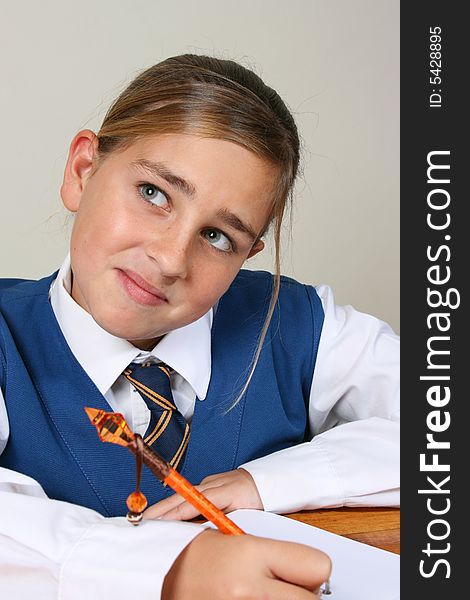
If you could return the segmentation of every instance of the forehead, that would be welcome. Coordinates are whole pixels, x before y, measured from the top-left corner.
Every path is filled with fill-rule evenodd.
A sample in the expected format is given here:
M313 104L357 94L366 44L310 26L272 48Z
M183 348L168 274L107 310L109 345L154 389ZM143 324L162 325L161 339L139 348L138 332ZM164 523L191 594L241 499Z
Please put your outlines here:
M270 178L277 173L278 169L266 159L262 158L247 148L228 140L177 133L170 133L151 136L147 136L137 140L129 146L125 152L130 155L146 157L152 159L164 158L175 166L179 166L193 172L195 177L198 175L198 169L204 167L210 176L215 176L219 173L233 172L234 167L243 168L246 175L251 177Z

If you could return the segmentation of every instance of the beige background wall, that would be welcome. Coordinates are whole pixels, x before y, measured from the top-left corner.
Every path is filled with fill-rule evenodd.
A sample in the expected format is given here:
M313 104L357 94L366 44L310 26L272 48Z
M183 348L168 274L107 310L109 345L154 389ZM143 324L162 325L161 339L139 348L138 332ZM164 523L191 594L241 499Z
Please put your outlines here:
M58 192L69 143L75 132L82 127L97 128L110 101L138 71L170 55L186 52L207 53L234 59L252 67L283 97L295 114L304 141L304 175L297 187L292 236L286 235L283 272L307 283L328 283L335 290L337 303L350 304L390 322L398 332L399 320L399 1L395 0L242 0L236 2L209 0L164 2L159 0L56 0L0 2L0 70L2 74L0 163L2 187L0 198L0 276L40 277L58 268L67 250L68 228ZM273 269L270 248L247 267Z

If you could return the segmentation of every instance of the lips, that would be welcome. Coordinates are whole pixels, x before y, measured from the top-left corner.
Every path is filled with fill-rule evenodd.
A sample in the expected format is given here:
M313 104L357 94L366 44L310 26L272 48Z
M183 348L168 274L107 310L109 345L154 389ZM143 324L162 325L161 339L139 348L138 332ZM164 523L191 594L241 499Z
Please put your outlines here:
M118 269L117 272L122 285L131 298L140 304L155 306L163 303L168 302L166 295L157 288L148 283L148 282L136 273L130 270L124 270Z

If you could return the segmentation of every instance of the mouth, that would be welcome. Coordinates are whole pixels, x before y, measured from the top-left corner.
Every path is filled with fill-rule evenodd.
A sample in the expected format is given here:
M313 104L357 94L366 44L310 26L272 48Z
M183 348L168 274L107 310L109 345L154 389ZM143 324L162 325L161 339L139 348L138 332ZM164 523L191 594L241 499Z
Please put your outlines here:
M133 300L139 304L149 306L157 306L168 302L168 300L164 293L150 284L135 272L128 270L117 269L118 278L127 293Z

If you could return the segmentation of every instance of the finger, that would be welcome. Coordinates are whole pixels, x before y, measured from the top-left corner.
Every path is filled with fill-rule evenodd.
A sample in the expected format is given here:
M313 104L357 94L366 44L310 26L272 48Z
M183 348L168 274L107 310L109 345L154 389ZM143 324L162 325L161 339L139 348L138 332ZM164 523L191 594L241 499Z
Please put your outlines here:
M265 588L266 598L274 600L317 600L320 598L316 594L309 590L290 583L277 580L271 580L266 583Z
M201 485L212 482L220 478L220 479L224 479L224 477L225 473L216 473L218 474L214 474L207 476L201 481Z
M208 483L212 484L216 483L218 485L228 483L239 477L241 469L237 469L235 470L229 471L213 474L207 476L201 481L200 485L208 484ZM244 472L248 475L248 472Z
M175 520L180 521L185 520L189 520L198 516L201 514L199 510L192 505L187 502L183 502L175 507L160 515L160 519L165 520Z
M161 517L171 510L186 502L184 498L176 493L171 496L160 501L149 507L144 511L143 516L144 519L156 519ZM201 485L195 486L197 490L207 495L206 491L215 487L221 487L222 483L221 481L217 486L214 482L207 484L201 481ZM196 513L195 516L200 513Z
M186 520L191 519L201 514L199 510L191 504L187 502L184 502L173 507L165 513L160 515L160 518L166 520ZM216 506L225 512L228 510L232 499L232 495L226 487L217 487L213 488L209 488L205 494L206 498Z
M326 554L319 550L300 544L285 542L268 546L268 549L272 554L269 562L272 574L275 578L301 586L309 590L315 590L329 579L332 567L331 560Z
M164 514L178 505L185 502L183 498L177 494L171 496L162 500L147 508L143 513L143 517L147 519L153 519L160 518L161 515Z

